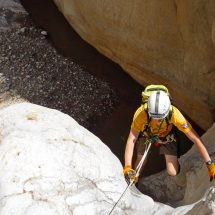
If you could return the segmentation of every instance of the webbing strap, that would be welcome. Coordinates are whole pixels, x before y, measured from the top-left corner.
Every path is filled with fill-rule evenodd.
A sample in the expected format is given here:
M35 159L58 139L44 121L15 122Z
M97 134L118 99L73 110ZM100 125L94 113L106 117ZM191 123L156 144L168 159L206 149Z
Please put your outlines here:
M146 131L149 138L152 139L153 139L154 143L155 142L159 139L160 135L159 133L163 123L165 119L162 119L162 120L159 126L158 131L156 135L153 135L150 128L150 125L148 125L148 127L147 131Z

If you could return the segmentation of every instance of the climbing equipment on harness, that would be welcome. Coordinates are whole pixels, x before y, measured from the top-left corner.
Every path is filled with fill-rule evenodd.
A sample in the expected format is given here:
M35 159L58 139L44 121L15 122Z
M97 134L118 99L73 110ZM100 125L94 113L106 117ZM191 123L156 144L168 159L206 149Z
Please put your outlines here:
M162 144L165 144L173 142L173 141L176 142L176 140L174 136L174 134L168 134L170 135L166 136L166 141L162 141Z
M174 134L170 134L164 138L166 139L164 141L162 137L162 139L159 139L153 143L153 146L158 147L159 147L164 144L168 144L172 142L176 142L176 140Z
M151 140L153 145L153 146L158 147L162 144L164 144L169 143L175 141L176 143L176 140L174 136L174 134L170 134L166 136L165 141L164 141L162 137L160 140L160 133L159 133L161 128L164 121L164 119L161 120L157 133L158 134L153 134L151 131L150 127L150 123L146 126L148 126L146 130L145 128L144 130L140 135L144 136L143 132L144 134L145 130L147 134L147 138Z
M123 193L121 195L117 202L115 203L110 212L108 215L111 215L114 210L119 203L120 201L125 195L128 190L135 182L135 177L137 177L139 177L140 171L143 164L146 158L152 143L152 140L150 139L149 138L146 142L146 146L145 151L140 161L135 170L136 172L136 174L134 178L133 176L130 180L130 181Z
M160 133L159 133L161 128L164 121L164 119L161 120L161 121L156 135L152 134L150 127L150 125L148 125L148 129L146 130L148 138L153 142L151 143L154 143L158 141L160 137Z

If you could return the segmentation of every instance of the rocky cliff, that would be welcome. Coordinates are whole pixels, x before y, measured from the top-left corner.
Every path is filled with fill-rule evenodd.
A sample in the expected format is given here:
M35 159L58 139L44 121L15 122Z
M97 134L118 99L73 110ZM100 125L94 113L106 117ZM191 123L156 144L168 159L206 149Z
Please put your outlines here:
M78 215L96 215L98 214L105 215L109 214L115 204L127 186L122 173L122 166L118 159L102 141L79 124L69 116L59 111L28 103L22 103L9 106L0 110L0 140L0 171L0 207L1 215L15 214L18 215L32 215L36 214L47 215L67 215L71 214ZM153 215L165 215L169 214L176 215L190 215L215 214L215 209L214 205L215 193L214 182L210 183L208 180L207 171L201 160L199 154L193 149L183 158L182 165L183 171L187 174L182 174L182 178L186 176L183 183L187 186L178 186L180 178L173 179L169 176L165 176L162 172L156 180L156 175L148 179L148 188L156 188L155 194L161 195L162 199L168 199L168 194L172 194L172 200L171 205L177 202L179 207L174 208L164 204L155 201L150 197L141 193L134 187L126 193L112 213L114 215L124 215L131 214L138 215L142 214ZM213 139L215 126L213 126L203 137L205 142L211 153L214 154ZM184 195L179 196L184 189Z
M102 53L121 65L132 77L144 86L150 83L162 83L168 86L176 104L199 125L204 129L209 128L214 120L215 97L214 93L215 85L215 62L214 58L215 54L215 1L192 0L188 1L182 0L170 0L158 1L154 0L146 1L124 1L120 0L116 1L111 0L107 1L86 1L82 0L78 1L54 0L56 4L74 29L78 32L81 37L87 41Z

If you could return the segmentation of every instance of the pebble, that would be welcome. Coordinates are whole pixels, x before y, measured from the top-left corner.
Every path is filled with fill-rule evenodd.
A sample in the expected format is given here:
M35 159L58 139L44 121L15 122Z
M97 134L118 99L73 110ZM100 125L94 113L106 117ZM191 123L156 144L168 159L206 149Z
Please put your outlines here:
M48 35L47 31L41 31L41 35L46 36Z

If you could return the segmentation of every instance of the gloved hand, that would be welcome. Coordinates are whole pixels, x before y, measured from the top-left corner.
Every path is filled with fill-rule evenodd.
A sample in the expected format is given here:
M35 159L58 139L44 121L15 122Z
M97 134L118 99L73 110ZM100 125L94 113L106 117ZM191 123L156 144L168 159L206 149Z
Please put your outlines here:
M210 163L212 164L207 165L209 177L210 177L210 181L213 181L211 180L215 179L215 164L214 163Z
M134 183L137 183L138 179L138 176L136 176L136 171L133 169L132 168L130 165L126 165L123 170L123 172L125 176L125 179L126 177L129 181L134 180Z

